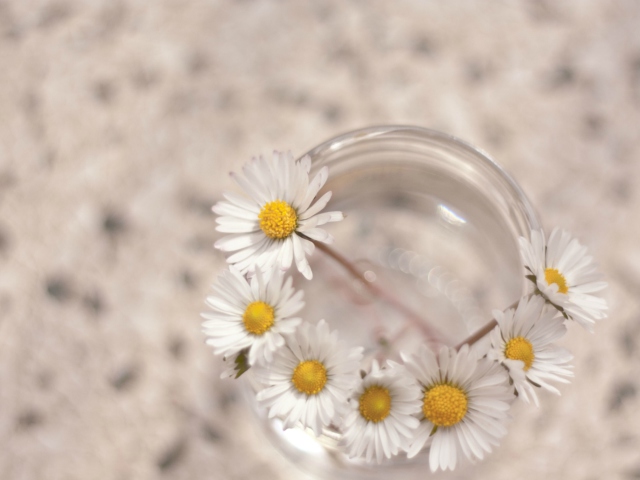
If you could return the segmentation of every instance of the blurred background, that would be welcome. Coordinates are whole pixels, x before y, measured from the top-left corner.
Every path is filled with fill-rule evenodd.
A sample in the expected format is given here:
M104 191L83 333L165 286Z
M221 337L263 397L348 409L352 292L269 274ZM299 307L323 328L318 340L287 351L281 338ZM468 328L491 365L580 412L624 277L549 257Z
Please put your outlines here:
M497 452L475 469L475 479L640 479L640 318L638 313L640 284L640 140L640 3L634 1L366 1L68 0L0 0L0 478L9 480L140 479L290 479L303 477L261 439L232 382L218 380L222 365L204 344L199 317L209 287L225 258L211 246L218 237L210 207L230 185L227 174L255 154L276 148L300 154L334 135L373 124L412 124L448 132L484 149L512 174L533 202L548 230L557 225L569 229L592 250L609 280L610 319L598 325L594 336L574 327L564 343L575 355L575 380L558 397L542 394L541 408L516 407L509 435Z

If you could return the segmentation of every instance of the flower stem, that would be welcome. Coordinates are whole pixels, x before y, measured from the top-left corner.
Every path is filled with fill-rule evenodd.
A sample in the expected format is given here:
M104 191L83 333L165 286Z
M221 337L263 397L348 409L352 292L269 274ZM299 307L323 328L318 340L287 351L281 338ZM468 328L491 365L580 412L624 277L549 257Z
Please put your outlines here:
M437 345L444 344L444 336L434 327L428 324L425 319L418 315L405 305L389 292L376 284L368 280L360 270L351 262L346 257L335 251L325 244L314 240L301 234L305 238L313 242L316 247L321 251L326 254L338 263L352 276L356 279L375 297L384 301L395 308L406 316L413 326L421 331L430 343Z
M471 346L481 339L493 330L498 324L496 320L492 318L492 320L457 345L455 347L456 351L460 350L466 343ZM505 309L505 311L509 309L517 307L521 299L513 303Z
M497 320L493 319L485 325L470 336L455 346L456 351L460 350L466 343L471 346L481 339L486 335L492 331L497 325Z

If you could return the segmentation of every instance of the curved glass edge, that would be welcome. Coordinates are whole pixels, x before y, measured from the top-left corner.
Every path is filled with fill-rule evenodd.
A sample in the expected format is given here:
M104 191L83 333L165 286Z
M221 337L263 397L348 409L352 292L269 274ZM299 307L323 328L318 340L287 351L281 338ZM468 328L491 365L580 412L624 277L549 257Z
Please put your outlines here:
M535 230L541 228L535 209L519 185L507 171L495 160L484 151L454 136L434 130L422 127L406 125L383 125L367 127L351 131L326 140L304 154L299 158L309 155L313 163L317 163L317 159L349 146L353 146L373 138L388 136L392 134L399 134L419 140L424 138L463 150L471 154L483 163L488 169L493 171L499 177L515 199L519 208L528 222L530 230ZM529 238L530 232L524 232Z

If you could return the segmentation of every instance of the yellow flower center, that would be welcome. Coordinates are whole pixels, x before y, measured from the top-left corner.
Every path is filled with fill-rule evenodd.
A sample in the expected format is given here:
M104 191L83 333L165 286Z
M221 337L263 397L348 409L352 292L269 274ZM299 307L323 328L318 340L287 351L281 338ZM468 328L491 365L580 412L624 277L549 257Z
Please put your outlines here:
M260 227L267 237L274 239L283 239L288 237L296 230L298 220L296 212L288 203L280 200L276 200L268 203L263 207L258 216L260 223Z
M439 384L425 391L422 410L425 417L433 424L437 427L450 427L460 422L466 416L468 405L468 401L466 393L458 387L448 384Z
M292 382L299 392L309 395L314 395L322 391L327 381L327 374L325 366L320 362L316 360L307 360L299 363L298 365L294 370L292 377Z
M272 327L274 323L274 309L269 305L261 301L257 301L248 305L243 315L243 319L244 325L247 331L255 335L262 335Z
M367 388L364 393L360 396L359 403L359 409L362 416L368 421L376 423L385 419L389 414L391 410L391 397L388 389L380 386L375 385Z
M556 269L550 268L545 269L545 279L548 285L550 285L554 283L558 285L558 292L564 294L568 293L568 286L565 277Z
M529 340L521 336L519 337L514 337L507 342L504 353L508 359L524 361L524 370L526 371L530 369L535 358L533 347Z

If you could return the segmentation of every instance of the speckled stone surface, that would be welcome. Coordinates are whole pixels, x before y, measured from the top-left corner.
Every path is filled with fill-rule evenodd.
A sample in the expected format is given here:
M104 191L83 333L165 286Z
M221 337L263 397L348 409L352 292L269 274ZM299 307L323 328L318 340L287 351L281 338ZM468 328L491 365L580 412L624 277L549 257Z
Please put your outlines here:
M543 395L541 409L517 407L509 435L499 450L474 470L476 479L640 479L640 399L638 395L640 358L640 196L636 188L640 181L640 3L633 1L434 2L430 1L160 1L0 0L0 478L9 480L234 479L299 479L301 474L263 442L231 384L217 379L222 367L206 347L198 325L209 284L225 260L210 246L217 237L210 208L228 185L226 174L252 155L278 148L300 153L338 133L373 124L413 124L449 132L486 150L520 182L548 228L557 225L570 229L590 247L609 279L610 319L598 325L595 336L573 327L564 344L576 355L574 383L562 387L562 396Z

